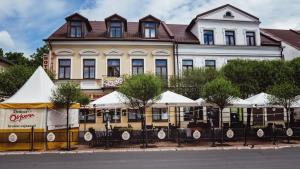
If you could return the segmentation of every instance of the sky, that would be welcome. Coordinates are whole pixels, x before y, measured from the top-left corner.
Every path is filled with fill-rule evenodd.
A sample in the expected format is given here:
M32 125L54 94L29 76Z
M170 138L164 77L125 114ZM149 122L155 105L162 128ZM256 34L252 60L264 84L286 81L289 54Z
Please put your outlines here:
M65 22L64 18L75 12L78 12L90 20L101 20L115 13L117 13L124 17L129 21L138 21L138 19L150 14L168 23L187 24L198 14L228 3L260 18L262 28L289 29L300 29L300 0L222 0L0 0L0 48L3 48L5 52L14 51L19 52L23 52L26 56L30 56L36 49L44 44L43 40L49 36Z

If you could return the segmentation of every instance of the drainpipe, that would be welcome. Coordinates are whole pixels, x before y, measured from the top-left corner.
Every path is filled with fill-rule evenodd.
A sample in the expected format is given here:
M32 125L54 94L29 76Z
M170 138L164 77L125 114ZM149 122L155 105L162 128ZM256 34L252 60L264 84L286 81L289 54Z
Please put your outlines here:
M284 56L283 51L285 47L286 46L280 46L281 50L281 60L284 61L285 60Z
M177 64L176 62L177 66L177 75L179 78L179 62L178 58L179 60L178 51L178 42L175 43L176 47L176 58Z

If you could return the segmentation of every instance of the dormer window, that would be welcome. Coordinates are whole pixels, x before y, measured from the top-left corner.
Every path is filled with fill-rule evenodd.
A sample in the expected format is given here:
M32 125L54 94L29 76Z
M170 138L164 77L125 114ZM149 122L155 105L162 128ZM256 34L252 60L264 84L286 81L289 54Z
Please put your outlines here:
M70 24L70 37L82 37L82 22L78 21L72 21Z
M110 37L117 38L123 37L122 36L122 23L120 22L111 22L110 27Z
M156 29L156 23L152 22L145 22L144 25L144 37L147 38L156 38L156 32L157 34Z

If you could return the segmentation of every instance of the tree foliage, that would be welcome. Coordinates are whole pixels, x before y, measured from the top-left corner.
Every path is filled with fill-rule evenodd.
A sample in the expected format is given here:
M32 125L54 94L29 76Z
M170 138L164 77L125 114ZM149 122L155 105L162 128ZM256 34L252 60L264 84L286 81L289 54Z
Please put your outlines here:
M279 105L280 105L288 109L292 106L291 105L297 101L297 97L300 93L300 90L298 86L291 82L281 82L283 83L273 85L268 89L268 93L272 95L269 99L270 100L272 104Z
M144 109L148 105L148 101L151 100L155 99L161 92L162 85L161 80L157 77L153 75L147 74L143 74L145 75L137 75L133 76L128 79L120 86L119 91L127 96L130 101L131 101L130 106L134 106L135 108L136 104L140 105L140 103L135 103L137 102L136 98L137 99L142 102L141 105Z
M219 77L204 85L203 90L203 95L205 100L211 103L213 103L219 106L220 109L222 109L230 104L230 101L234 98L239 96L239 89L228 80L222 77Z
M229 80L234 84L238 86L240 90L242 98L247 98L252 94L262 92L266 92L270 86L279 83L283 81L291 81L293 78L292 74L293 72L292 68L286 62L282 61L262 61L240 60L234 60L229 63L223 67L222 71L225 77Z
M51 101L55 104L58 105L63 105L70 106L70 104L74 103L78 103L83 94L79 86L76 84L69 82L65 83L63 83L59 85L56 89L52 91Z
M1 95L6 96L10 96L12 95L20 89L33 73L34 71L35 70L31 67L28 67L20 65L15 66L10 67L5 71L0 73L0 87Z
M179 76L176 76L172 77L170 82L171 84L172 89L177 93L181 94L195 100L199 98L203 95L202 91L203 87L206 83L215 79L218 75L219 74L217 70L213 69L201 68L194 68L196 69L184 71L182 75L178 77Z

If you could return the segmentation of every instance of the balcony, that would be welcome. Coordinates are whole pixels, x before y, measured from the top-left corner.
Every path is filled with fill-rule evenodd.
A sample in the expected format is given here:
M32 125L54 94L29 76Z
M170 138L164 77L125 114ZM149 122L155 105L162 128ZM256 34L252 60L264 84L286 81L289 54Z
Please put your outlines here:
M124 77L113 77L103 76L103 82L102 87L105 88L115 88L120 86L124 81Z
M56 79L54 80L55 84L60 84L69 82L74 83L79 85L81 89L91 90L100 89L102 88L102 79Z

